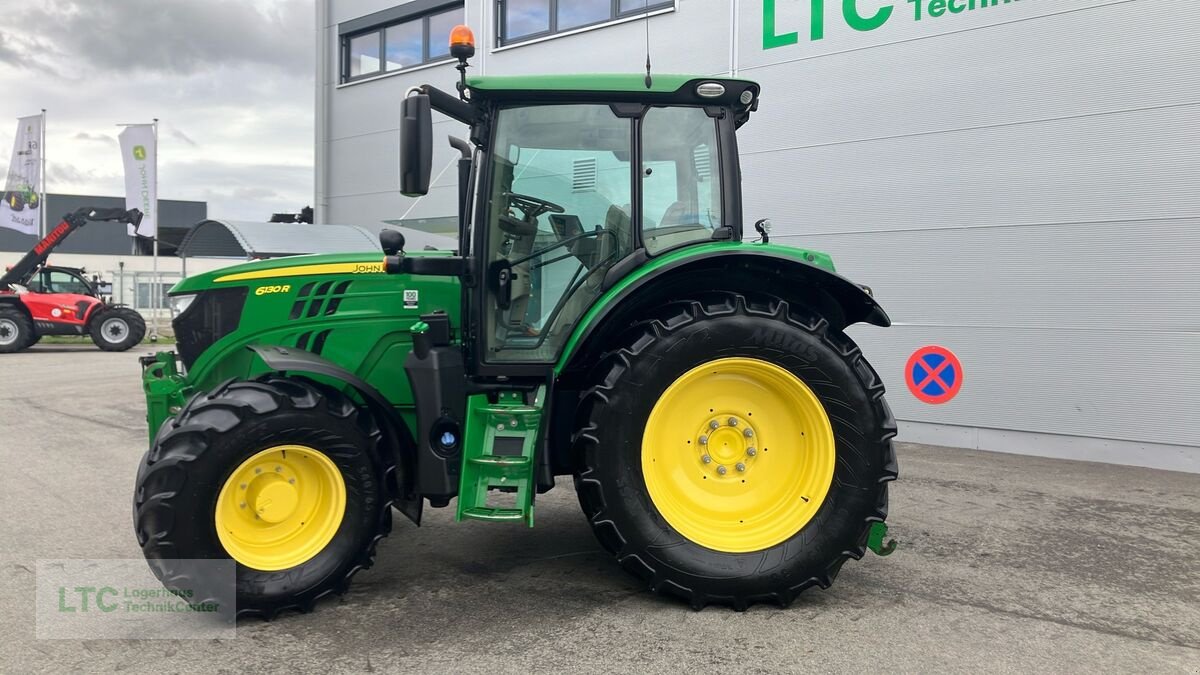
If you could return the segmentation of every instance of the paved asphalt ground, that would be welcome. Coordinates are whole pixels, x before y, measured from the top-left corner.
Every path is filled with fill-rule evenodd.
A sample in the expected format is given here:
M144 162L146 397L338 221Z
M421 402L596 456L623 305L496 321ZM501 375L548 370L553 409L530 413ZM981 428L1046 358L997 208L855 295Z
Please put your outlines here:
M700 612L641 591L593 541L568 483L538 500L537 529L482 523L454 524L450 510L427 510L426 525L419 529L399 518L373 569L359 575L347 597L323 602L315 613L240 623L236 640L36 640L33 597L36 560L54 558L139 558L130 520L130 493L136 465L145 446L136 352L109 355L88 347L46 345L0 359L0 673L87 671L204 672L691 672L1200 672L1200 475L910 445L900 446L901 480L893 485L890 522L901 547L893 556L848 563L830 591L809 591L789 610L757 605L743 614L715 606Z

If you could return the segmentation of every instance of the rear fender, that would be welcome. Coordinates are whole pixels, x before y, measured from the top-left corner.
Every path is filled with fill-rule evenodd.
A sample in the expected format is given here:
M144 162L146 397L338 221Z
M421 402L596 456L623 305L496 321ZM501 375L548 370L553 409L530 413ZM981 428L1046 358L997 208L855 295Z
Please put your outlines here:
M21 301L21 296L14 294L4 293L0 295L0 307L13 307L24 313L32 322L33 318L29 308Z
M622 316L636 317L644 304L649 310L671 297L660 297L651 290L685 277L699 281L688 286L700 291L705 288L750 291L761 289L787 296L809 304L839 329L860 322L886 327L891 324L890 318L867 289L818 264L823 256L797 248L773 245L726 244L691 247L655 259L613 284L576 326L555 368L559 374L575 363L585 362L591 346L606 343L605 334L620 328L610 325L609 319ZM747 288L733 287L731 279L739 272L752 274L755 282Z
M397 412L377 389L350 371L320 356L304 350L292 347L250 345L246 347L263 360L270 369L283 373L311 374L333 379L341 382L357 391L378 422L384 437L384 443L392 454L400 475L396 477L388 477L387 483L397 508L415 523L420 524L423 501L415 492L416 460L416 448L411 431Z
M85 330L89 329L93 320L100 315L101 311L106 308L106 304L97 299L92 299L88 307L84 307L85 301L78 301L76 305L85 311L83 317L85 325Z

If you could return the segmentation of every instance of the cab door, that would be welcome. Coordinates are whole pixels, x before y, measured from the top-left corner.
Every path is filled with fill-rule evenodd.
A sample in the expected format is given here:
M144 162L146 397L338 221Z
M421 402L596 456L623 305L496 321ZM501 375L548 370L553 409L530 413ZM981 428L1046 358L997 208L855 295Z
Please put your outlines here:
M484 278L480 295L480 365L485 371L489 363L500 366L495 372L511 371L514 364L549 364L555 360L583 314L600 295L607 271L634 250L633 203L634 120L605 104L567 104L504 108L498 112L488 170L490 188L486 194L478 249Z

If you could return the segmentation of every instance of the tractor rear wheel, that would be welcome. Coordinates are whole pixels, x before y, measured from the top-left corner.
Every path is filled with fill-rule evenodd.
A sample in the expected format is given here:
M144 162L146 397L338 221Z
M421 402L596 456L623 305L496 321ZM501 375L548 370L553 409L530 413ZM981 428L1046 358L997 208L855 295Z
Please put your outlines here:
M21 212L25 207L25 200L23 195L19 192L9 192L5 194L4 200L13 212Z
M657 592L679 596L698 609L709 603L728 604L740 610L759 600L786 606L806 587L829 587L846 559L863 557L871 525L887 517L887 483L898 476L891 440L897 428L883 397L883 383L851 340L818 315L781 298L716 292L668 304L659 315L633 326L618 349L603 357L592 373L594 386L586 393L575 445L583 467L575 479L580 502L600 542L628 570Z
M152 570L167 588L178 592L184 561L194 559L232 559L236 564L236 606L238 616L256 615L269 619L284 610L310 611L321 597L346 591L354 574L371 565L377 544L391 529L390 503L384 486L389 464L382 459L379 429L371 417L341 393L304 379L269 376L253 381L232 381L212 392L195 396L176 417L166 422L140 464L135 491L134 521L137 538ZM228 589L205 589L214 597L228 597Z
M35 340L35 331L33 323L27 315L19 309L11 306L0 306L0 353L10 353L23 350L29 345L31 340Z
M125 307L102 307L91 322L89 332L94 343L101 349L107 351L125 351L139 344L146 335L146 323L141 314L133 309Z

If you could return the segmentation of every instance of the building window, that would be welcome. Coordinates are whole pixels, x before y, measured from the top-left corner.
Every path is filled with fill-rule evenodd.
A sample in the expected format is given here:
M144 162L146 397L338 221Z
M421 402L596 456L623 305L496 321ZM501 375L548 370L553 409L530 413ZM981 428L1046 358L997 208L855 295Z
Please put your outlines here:
M628 17L634 17L650 11L674 7L675 0L497 0L498 33L500 46L510 44Z
M450 58L448 45L450 29L465 21L463 1L449 2L442 0L417 0L398 7L343 24L339 28L341 43L341 83L372 77Z
M349 78L353 78L378 72L380 67L379 37L376 32L351 38L347 41L349 53L348 55L347 74Z

